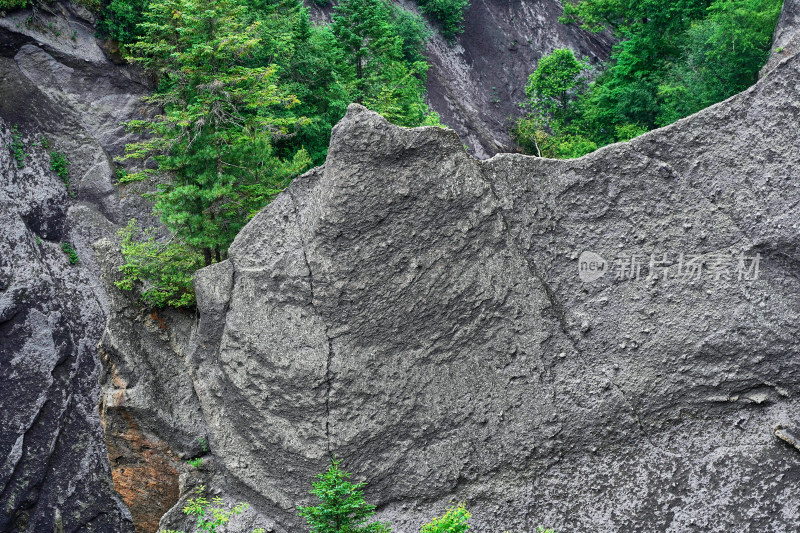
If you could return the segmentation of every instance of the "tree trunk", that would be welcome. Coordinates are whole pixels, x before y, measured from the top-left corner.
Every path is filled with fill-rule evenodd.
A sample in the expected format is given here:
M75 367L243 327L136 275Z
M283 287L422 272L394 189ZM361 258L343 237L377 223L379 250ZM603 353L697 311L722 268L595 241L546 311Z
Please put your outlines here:
M203 253L205 266L210 266L212 263L212 252L211 248L207 247L203 248Z

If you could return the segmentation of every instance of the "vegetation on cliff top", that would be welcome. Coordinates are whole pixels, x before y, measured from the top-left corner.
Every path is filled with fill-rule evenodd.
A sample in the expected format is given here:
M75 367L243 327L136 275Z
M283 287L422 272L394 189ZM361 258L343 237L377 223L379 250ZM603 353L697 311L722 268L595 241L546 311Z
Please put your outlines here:
M590 66L567 50L558 50L542 58L526 86L528 116L518 122L513 133L523 150L534 155L562 158L577 157L604 145L629 139L653 128L664 126L738 93L754 83L769 54L772 34L782 6L782 0L687 0L680 2L617 0L581 0L565 4L563 21L593 31L611 30L619 40L607 64L598 66L594 81L588 82Z
M126 289L140 288L146 305L190 306L195 302L191 293L191 272L178 275L192 265L206 265L226 259L228 246L245 223L304 170L325 160L331 129L344 114L349 103L359 102L402 126L439 125L437 114L431 113L424 100L427 65L421 52L428 33L420 18L383 0L343 0L334 9L332 25L313 25L299 0L222 0L209 4L195 0L144 0L133 9L122 0L113 0L107 7L100 27L125 43L128 56L158 80L156 92L145 100L162 112L128 123L129 130L145 134L142 141L128 145L125 158L156 162L125 176L125 183L159 176L156 192L149 193L160 221L174 234L172 240L158 247L151 234L141 235L129 228L123 231L124 278L119 286Z

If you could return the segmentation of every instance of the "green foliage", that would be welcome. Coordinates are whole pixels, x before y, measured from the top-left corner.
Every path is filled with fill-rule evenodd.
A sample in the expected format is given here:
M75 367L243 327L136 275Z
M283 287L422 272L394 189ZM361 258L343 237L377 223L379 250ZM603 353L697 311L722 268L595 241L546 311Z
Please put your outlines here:
M196 304L193 286L193 276L195 271L203 266L203 258L196 250L174 238L166 242L158 242L152 229L142 231L137 225L135 220L131 220L128 225L119 232L122 253L126 263L120 267L124 278L114 284L119 288L128 291L139 290L141 294L140 299L143 304L150 307L159 308L166 306L177 307L190 307Z
M23 142L21 133L19 133L18 128L15 124L12 128L12 135L11 152L16 162L18 168L23 168L25 164L24 161L28 155L25 151L25 147Z
M420 533L466 533L469 529L468 521L471 515L466 508L464 503L460 503L455 507L449 507L443 516L435 518L430 522L422 526Z
M206 439L205 439L201 437L198 440L201 447L201 450L204 452L208 452L208 445Z
M149 0L111 0L102 10L97 25L98 32L124 44L130 44L134 42L142 35L138 25L144 21L144 16L149 4Z
M0 0L0 11L11 11L11 10L23 8L27 6L27 0Z
M217 532L219 528L229 522L232 517L243 513L250 506L246 503L241 503L235 504L231 509L226 509L223 501L220 497L215 497L209 500L204 496L205 487L201 485L195 489L196 496L188 500L186 505L183 509L184 514L196 517L197 523L196 527L198 531L209 532ZM163 530L159 533L183 533L183 532L171 530ZM251 533L264 533L264 529L256 529Z
M40 145L42 148L46 150L49 149L49 140L46 136L42 136L40 140Z
M407 62L427 61L424 55L425 47L425 42L431 37L432 33L420 16L400 6L392 4L391 9L391 24L393 31L402 41L402 49L403 57Z
M297 98L280 87L276 65L251 66L250 62L260 43L260 21L250 21L246 6L233 0L220 0L208 5L198 0L155 0L150 3L142 28L143 37L131 46L135 61L160 78L159 90L146 100L163 108L165 112L149 119L128 122L128 130L147 133L148 139L127 146L126 158L155 158L159 164L159 173L169 175L171 180L161 184L153 195L156 211L165 225L185 243L203 251L205 265L224 257L233 238L250 217L286 186L291 178L310 165L308 154L300 148L288 161L277 157L270 141L273 135L288 134L290 129L307 121L303 117L278 116L275 110L289 108L297 103Z
M79 263L79 258L76 251L72 245L68 242L61 243L61 250L68 256L69 263L73 265Z
M299 516L305 518L310 528L311 533L387 533L391 531L388 523L368 522L375 512L375 506L366 503L363 494L363 488L367 483L353 484L347 480L352 474L342 471L339 467L340 461L333 458L327 471L317 476L318 481L314 481L311 493L319 499L320 505L299 508Z
M188 464L194 468L199 468L203 463L203 458L200 457L187 460L187 464Z
M463 23L464 15L470 4L470 0L416 0L422 12L430 16L440 24L442 36L447 40L452 42L458 34L463 33Z
M578 95L586 87L586 79L585 72L588 67L588 61L577 59L570 49L556 49L552 53L541 58L536 69L529 77L525 90L535 114L541 117L564 124L570 119L572 114L571 105Z
M774 0L717 0L708 8L708 17L692 24L688 31L683 60L672 65L667 72L658 88L658 95L662 103L660 111L656 121L657 125L665 125L733 95L756 82L758 77L758 71L768 58L771 42L772 31L780 12L781 2Z
M63 153L56 151L52 151L50 154L50 167L56 174L64 182L66 187L69 188L69 169L70 163Z
M415 19L398 11L385 0L343 0L334 8L331 30L342 48L343 73L349 81L348 90L352 99L382 114L393 123L404 126L431 125L438 124L438 117L431 114L424 100L424 85L428 64L421 60L407 61L407 56L418 57L424 33ZM399 33L398 28L402 30L405 38Z
M759 70L768 57L772 33L781 8L782 0L683 0L676 2L625 0L580 0L565 4L563 21L594 31L610 29L620 41L615 45L609 62L600 68L592 84L570 86L571 81L585 76L585 70L576 75L578 66L567 57L565 62L557 63L552 55L541 60L556 64L553 89L549 100L528 93L532 113L515 126L513 133L524 152L553 157L574 157L591 148L629 139L653 128L666 125L742 91L756 81Z

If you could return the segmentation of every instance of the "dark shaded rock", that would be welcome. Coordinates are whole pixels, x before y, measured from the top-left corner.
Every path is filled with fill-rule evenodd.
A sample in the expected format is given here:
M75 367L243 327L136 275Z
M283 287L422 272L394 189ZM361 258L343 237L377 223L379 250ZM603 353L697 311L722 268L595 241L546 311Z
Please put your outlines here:
M108 303L100 281L91 243L114 232L131 217L149 219L150 206L131 189L121 191L114 186L113 156L119 155L130 138L119 123L142 115L139 98L148 91L146 81L135 71L112 64L95 42L92 16L85 9L67 2L53 2L36 11L22 10L0 18L0 222L0 292L0 329L0 389L4 395L0 423L0 530L17 532L88 531L116 533L132 532L131 515L114 489L97 408L99 364L97 344L103 331ZM64 154L69 162L69 190L50 168L52 150ZM12 130L15 125L21 136L23 163L20 168L12 156ZM60 246L67 241L78 251L79 263L71 266Z
M72 531L129 532L130 515L113 489L96 404L98 394L96 345L104 326L104 311L100 296L93 287L91 271L82 264L70 265L60 243L74 238L70 229L67 196L63 183L45 167L46 156L29 135L22 136L28 153L22 169L11 156L11 133L0 118L0 228L0 331L0 375L3 397L0 413L0 531L19 532Z
M464 31L453 45L448 45L438 34L428 43L427 52L431 65L428 75L428 97L431 108L440 113L442 122L455 129L476 157L486 158L501 152L511 151L513 147L508 130L522 113L519 104L526 100L524 89L528 78L542 56L558 48L571 48L577 55L588 57L593 63L608 58L613 41L607 33L596 34L582 30L576 26L562 24L557 20L563 13L562 2L555 0L473 1L465 14ZM413 3L405 3L406 7L413 8Z

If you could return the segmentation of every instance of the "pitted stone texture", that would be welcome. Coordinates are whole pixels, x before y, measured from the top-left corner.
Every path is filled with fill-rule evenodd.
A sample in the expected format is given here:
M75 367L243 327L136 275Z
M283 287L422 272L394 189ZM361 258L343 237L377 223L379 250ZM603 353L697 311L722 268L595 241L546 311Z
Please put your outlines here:
M192 343L198 394L228 479L258 495L250 502L282 531L297 531L296 505L307 504L309 483L333 452L361 479L369 479L368 495L399 532L415 531L452 500L467 500L477 531L528 531L540 524L563 531L793 530L800 508L800 454L774 436L774 427L796 425L800 343L800 241L800 148L797 144L800 56L784 62L749 91L668 127L576 160L558 161L503 154L483 163L468 157L454 132L434 128L400 129L355 104L334 130L327 164L298 179L238 235L227 263L199 273L197 285L201 325ZM759 279L739 279L732 265L728 279L646 279L652 253L676 263L679 254L760 258ZM617 278L618 269L589 284L579 280L578 257L591 250L610 262L637 254L643 263L640 279Z

